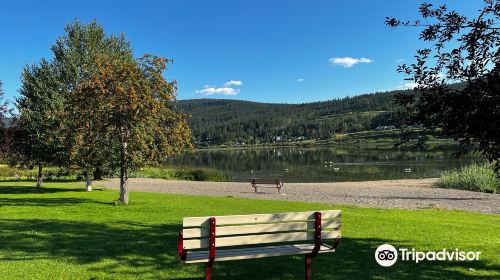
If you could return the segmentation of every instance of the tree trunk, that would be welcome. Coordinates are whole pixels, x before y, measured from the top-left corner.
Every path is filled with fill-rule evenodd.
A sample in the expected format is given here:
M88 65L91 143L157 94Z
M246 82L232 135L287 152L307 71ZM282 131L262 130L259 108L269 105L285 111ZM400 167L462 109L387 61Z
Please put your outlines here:
M39 163L38 166L38 173L37 178L36 187L40 187L42 186L43 178L42 167L43 169L42 163Z
M124 137L122 139L120 154L120 202L123 204L128 204L129 202L129 194L127 184L128 176L128 172L127 168L128 166L127 157L127 144L126 140L123 139Z
M92 179L91 175L92 173L90 169L88 169L85 171L86 185L86 191L88 192L92 191Z

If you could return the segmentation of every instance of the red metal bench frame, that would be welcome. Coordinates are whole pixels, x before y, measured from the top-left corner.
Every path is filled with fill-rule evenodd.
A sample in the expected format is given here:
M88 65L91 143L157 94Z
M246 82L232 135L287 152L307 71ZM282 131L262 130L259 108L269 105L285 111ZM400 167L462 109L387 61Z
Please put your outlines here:
M311 267L312 259L316 257L319 251L322 244L321 234L322 230L321 221L321 212L315 212L315 226L314 243L314 247L311 253L305 255L305 280L311 280ZM215 262L216 250L216 217L210 217L209 222L209 230L210 234L209 239L209 257L206 264L205 269L205 279L210 280L213 264ZM185 260L187 256L188 251L183 248L183 241L182 230L179 234L178 243L178 255L181 260ZM335 249L340 243L340 238L336 238L334 243L331 249Z

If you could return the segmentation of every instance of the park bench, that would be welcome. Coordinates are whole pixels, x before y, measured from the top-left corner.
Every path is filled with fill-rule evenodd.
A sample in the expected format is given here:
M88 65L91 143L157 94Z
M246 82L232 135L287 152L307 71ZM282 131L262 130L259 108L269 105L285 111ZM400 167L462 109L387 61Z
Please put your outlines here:
M283 182L279 179L264 179L252 178L250 181L251 184L255 191L256 193L258 185L273 185L271 188L277 187L278 193L280 193L280 190L283 186ZM262 187L264 186L259 186ZM265 187L268 188L270 187Z
M187 217L183 219L183 228L179 234L178 245L178 254L182 263L206 263L205 270L205 278L210 280L213 263L217 261L228 261L291 255L305 255L305 273L306 279L311 279L311 266L312 258L316 257L318 253L334 252L340 241L341 210L326 210L324 211L296 212L265 214L201 217ZM332 244L326 244L325 240L330 240Z

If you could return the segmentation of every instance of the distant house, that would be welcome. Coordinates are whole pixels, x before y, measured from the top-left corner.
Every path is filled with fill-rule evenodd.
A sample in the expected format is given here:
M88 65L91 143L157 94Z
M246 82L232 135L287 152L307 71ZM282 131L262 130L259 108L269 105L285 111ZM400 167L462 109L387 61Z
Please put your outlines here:
M392 126L379 126L374 129L376 130L391 130L395 129L395 126L391 125Z

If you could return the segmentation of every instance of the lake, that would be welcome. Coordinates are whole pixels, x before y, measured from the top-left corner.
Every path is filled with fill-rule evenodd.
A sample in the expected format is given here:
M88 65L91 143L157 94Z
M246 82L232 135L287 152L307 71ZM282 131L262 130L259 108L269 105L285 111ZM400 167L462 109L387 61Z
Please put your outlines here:
M181 166L198 167L215 169L232 177L233 181L246 181L250 178L281 178L286 182L327 182L422 178L438 177L442 171L458 168L478 158L468 157L457 159L454 154L455 150L453 146L436 147L425 151L420 151L412 148L400 149L385 145L375 146L351 145L353 146L325 147L291 147L231 149L215 150L200 150L190 154L186 154L168 159L165 165L174 166Z

